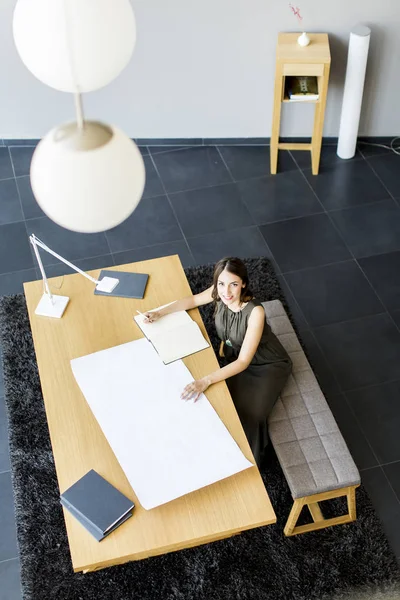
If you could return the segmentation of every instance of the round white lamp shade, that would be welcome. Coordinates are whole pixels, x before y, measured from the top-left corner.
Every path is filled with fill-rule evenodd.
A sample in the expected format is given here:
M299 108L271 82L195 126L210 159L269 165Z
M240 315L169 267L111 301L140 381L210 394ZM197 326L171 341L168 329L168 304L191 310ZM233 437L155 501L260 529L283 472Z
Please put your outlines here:
M15 43L20 57L25 65L40 81L60 91L78 93L94 91L110 83L127 65L131 57L136 39L136 30L134 14L129 0L17 0L13 21L13 31Z
M77 149L71 141L71 136L62 134L69 129L76 131L76 123L59 126L50 131L39 143L32 157L30 173L32 191L40 207L56 224L73 231L87 233L101 232L113 228L125 220L134 210L142 197L145 181L145 168L141 154L135 143L116 127L106 126L88 121L85 125L89 128L99 126L108 134L106 142L91 149ZM79 141L79 131L77 137Z

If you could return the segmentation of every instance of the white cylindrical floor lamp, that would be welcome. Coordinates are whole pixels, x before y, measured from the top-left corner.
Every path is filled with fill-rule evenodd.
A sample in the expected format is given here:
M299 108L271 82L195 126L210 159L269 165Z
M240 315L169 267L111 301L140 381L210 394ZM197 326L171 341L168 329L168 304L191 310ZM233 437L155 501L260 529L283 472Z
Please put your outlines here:
M363 93L371 30L367 27L362 25L358 25L350 32L350 38L345 82L338 142L337 154L340 158L345 159L351 158L355 155L359 125Z

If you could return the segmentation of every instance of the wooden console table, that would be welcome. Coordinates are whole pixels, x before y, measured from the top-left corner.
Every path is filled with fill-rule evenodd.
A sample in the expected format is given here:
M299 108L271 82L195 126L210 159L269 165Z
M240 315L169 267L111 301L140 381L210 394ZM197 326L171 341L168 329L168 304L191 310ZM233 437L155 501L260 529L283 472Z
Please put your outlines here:
M311 152L311 161L312 171L314 175L318 174L322 141L323 127L331 59L329 45L328 35L324 33L307 34L311 40L309 46L303 47L296 43L300 33L279 33L276 54L276 67L274 92L273 118L270 145L270 166L271 174L277 174L278 150L306 150ZM279 138L282 102L290 102L294 104L285 94L285 80L286 76L317 76L319 96L318 100L301 101L315 103L315 110L314 125L311 143L280 143Z
M70 302L61 320L37 316L34 311L43 292L42 281L31 282L24 285L59 486L61 493L92 468L135 502L134 516L99 544L64 508L65 521L74 571L88 571L219 540L248 529L277 522L276 517L258 470L254 467L149 511L142 508L80 390L73 376L70 364L71 359L144 337L132 319L138 309L142 312L190 294L190 289L178 255L159 259L106 268L150 274L144 300L137 300L94 295L94 284L78 274L53 279L58 287L62 284L59 294L70 296ZM207 392L207 397L248 459L254 459L224 381L212 386ZM183 360L195 379L219 367L214 350L210 347ZM198 310L189 312L204 334L208 338ZM89 272L96 278L99 274L99 270Z

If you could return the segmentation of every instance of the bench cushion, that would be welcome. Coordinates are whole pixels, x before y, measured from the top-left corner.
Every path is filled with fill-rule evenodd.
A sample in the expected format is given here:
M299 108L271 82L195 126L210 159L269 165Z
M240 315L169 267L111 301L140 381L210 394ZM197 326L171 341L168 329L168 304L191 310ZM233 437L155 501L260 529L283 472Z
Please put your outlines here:
M294 499L344 487L358 485L360 481L360 475L307 359L282 304L279 300L263 303L267 321L273 331L287 351L293 361L293 371L269 418L269 434Z

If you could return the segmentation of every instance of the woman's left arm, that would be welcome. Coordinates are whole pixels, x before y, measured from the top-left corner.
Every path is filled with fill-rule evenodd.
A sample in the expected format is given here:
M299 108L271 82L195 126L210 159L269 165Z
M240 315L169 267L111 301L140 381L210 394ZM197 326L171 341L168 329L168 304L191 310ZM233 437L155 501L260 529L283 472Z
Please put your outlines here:
M249 318L247 329L241 349L237 359L224 367L198 380L193 381L184 388L181 398L187 400L192 399L196 401L200 395L211 385L238 374L246 369L252 361L258 347L263 332L265 321L265 313L262 306L257 306L252 311Z

